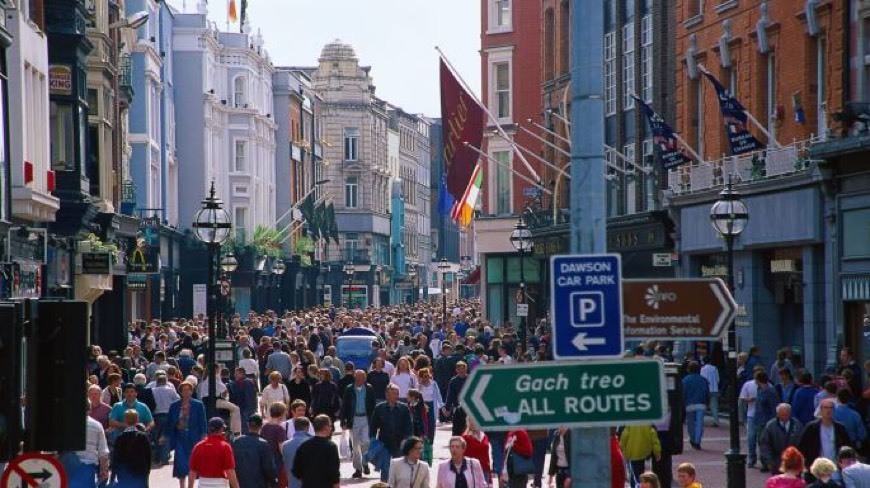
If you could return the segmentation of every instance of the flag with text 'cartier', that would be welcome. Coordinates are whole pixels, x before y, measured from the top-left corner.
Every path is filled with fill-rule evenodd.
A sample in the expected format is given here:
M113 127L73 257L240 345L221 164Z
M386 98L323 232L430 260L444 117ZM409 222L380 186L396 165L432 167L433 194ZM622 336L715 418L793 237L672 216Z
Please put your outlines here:
M467 144L479 149L483 138L484 120L484 111L460 83L442 58L440 59L440 69L441 113L442 120L443 152L448 191L456 201L461 200L472 178L479 154L465 144Z

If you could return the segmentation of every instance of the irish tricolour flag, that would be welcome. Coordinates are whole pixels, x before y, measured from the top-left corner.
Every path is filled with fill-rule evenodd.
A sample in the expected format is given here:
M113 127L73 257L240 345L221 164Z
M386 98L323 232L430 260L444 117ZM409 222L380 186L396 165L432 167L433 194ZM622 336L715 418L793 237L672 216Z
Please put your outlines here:
M469 184L465 190L463 197L460 201L455 202L451 214L451 219L459 224L463 228L469 225L473 217L474 210L482 185L483 174L481 165L478 163L475 167Z

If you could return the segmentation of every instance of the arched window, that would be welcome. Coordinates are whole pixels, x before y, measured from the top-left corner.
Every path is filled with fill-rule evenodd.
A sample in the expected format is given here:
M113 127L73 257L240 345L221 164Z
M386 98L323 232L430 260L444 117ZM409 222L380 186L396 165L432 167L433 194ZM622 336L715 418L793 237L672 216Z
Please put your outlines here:
M243 76L239 76L234 79L233 85L234 91L234 96L233 101L236 108L247 108L246 91L246 78Z
M554 12L552 8L548 8L545 12L544 17L544 72L545 80L553 80L555 72L555 25Z

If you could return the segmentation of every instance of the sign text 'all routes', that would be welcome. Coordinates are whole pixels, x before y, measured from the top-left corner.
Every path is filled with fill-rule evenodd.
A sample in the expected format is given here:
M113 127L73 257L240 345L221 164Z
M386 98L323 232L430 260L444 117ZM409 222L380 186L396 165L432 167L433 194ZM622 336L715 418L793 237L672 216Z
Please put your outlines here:
M558 361L528 365L484 365L474 369L465 384L460 399L465 410L483 430L542 429L562 426L573 427L611 426L633 424L651 424L659 421L666 415L664 366L659 360L608 360L604 361Z

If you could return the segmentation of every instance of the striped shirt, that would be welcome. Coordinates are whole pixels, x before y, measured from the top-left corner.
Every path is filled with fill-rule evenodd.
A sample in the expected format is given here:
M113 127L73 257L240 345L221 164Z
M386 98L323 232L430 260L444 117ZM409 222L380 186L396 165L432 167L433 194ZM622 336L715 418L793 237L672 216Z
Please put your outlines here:
M86 443L85 450L74 453L79 457L80 461L85 464L98 465L100 457L108 457L109 451L103 426L97 421L90 417L86 418Z

